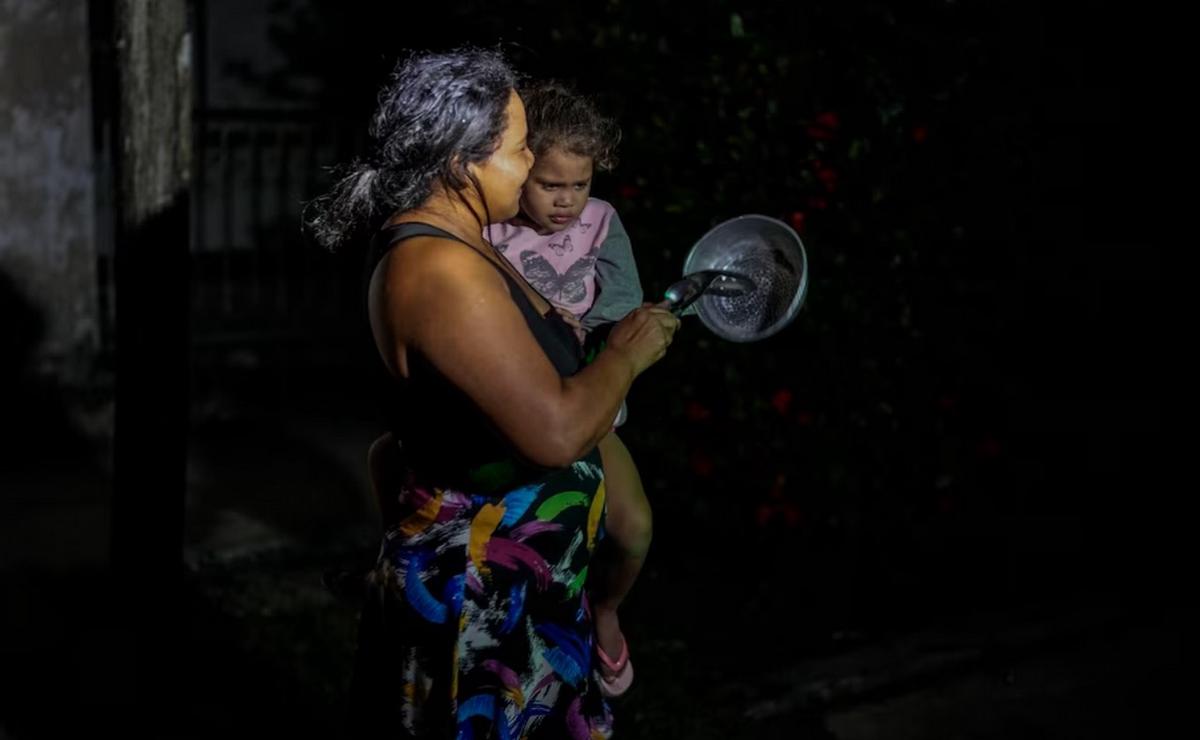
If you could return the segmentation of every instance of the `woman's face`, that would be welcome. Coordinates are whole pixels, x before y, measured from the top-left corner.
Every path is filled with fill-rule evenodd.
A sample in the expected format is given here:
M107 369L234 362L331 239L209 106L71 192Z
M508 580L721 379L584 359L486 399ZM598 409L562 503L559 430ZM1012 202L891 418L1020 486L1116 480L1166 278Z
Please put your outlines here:
M522 101L516 93L511 92L506 111L507 122L498 147L486 161L469 166L482 188L492 222L507 220L518 213L521 190L535 159L526 144L526 119Z

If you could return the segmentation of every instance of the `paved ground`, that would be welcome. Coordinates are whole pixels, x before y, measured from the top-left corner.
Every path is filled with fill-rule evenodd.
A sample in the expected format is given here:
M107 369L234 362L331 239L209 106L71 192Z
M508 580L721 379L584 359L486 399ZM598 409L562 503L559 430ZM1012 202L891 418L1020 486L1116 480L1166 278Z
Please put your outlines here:
M165 630L148 643L105 575L109 480L104 430L109 410L102 404L71 411L86 443L26 459L0 473L0 546L3 606L0 634L0 738L62 737L67 733L114 730L126 736L201 738L262 736L337 737L354 641L356 606L333 595L320 582L325 570L369 562L374 546L374 519L359 462L376 429L335 409L313 407L286 417L235 417L211 408L199 418L191 442L187 570L172 597L157 583L142 586L164 610L151 621ZM841 738L855 740L1146 737L1161 735L1195 695L1193 609L1183 606L1179 590L1137 594L1063 589L1058 597L914 623L912 609L904 626L856 634L765 587L738 608L722 608L709 600L713 573L670 558L678 543L652 559L625 618L639 676L637 688L616 707L621 738ZM161 698L160 712L150 717L139 703L149 692ZM146 685L145 663L173 666Z

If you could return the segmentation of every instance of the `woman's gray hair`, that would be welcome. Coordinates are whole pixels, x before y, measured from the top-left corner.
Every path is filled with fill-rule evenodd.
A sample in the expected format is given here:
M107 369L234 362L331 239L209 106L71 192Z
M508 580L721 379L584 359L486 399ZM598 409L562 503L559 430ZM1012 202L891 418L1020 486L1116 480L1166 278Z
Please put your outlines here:
M332 190L306 205L304 222L316 242L332 250L378 226L393 213L414 208L427 200L438 182L449 192L461 193L470 183L478 187L466 166L486 161L496 149L506 125L506 113L511 91L518 85L516 75L499 52L467 47L445 52L416 52L399 62L382 93L369 130L372 142L370 155L344 168Z

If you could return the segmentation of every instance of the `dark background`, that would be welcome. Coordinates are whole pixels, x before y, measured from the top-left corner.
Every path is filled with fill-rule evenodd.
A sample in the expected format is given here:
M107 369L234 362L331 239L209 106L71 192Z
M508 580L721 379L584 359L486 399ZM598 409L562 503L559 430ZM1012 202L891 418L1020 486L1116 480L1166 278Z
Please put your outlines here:
M299 203L320 193L331 167L360 152L375 93L404 49L498 44L524 74L575 82L623 125L620 166L597 180L592 194L613 202L629 230L648 296L677 278L690 245L715 223L748 212L789 221L804 238L812 274L806 306L789 329L756 345L725 344L692 319L665 360L637 382L622 435L639 463L655 513L655 548L624 615L641 686L617 708L618 734L628 737L1087 737L1148 732L1182 697L1189 593L1184 575L1184 482L1169 475L1184 449L1165 427L1175 401L1180 341L1164 258L1173 97L1179 97L1169 19L1149 7L997 2L735 2L464 5L440 11L404 4L270 3L268 34L238 36L231 4L194 3L198 39L197 172L192 207L193 254L182 290L190 294L187 569L168 590L157 648L174 656L164 682L109 668L138 643L116 616L87 633L89 603L105 602L104 577L69 589L27 573L29 606L11 607L25 626L54 611L68 637L13 655L0 737L50 736L82 715L41 711L43 698L120 726L130 712L167 719L150 734L194 737L255 731L334 734L353 647L354 603L319 586L322 572L370 563L376 531L355 456L384 424L371 399L382 378L360 306L361 250L324 254L298 234ZM28 466L55 470L70 434L54 408L111 394L111 363L101 357L96 382L85 390L28 385L13 396ZM217 38L266 47L286 63L271 68L213 53ZM238 81L263 103L226 105L214 91L217 77ZM271 523L275 539L224 525L231 510ZM5 330L11 358L31 351L33 337ZM822 699L795 691L815 681L829 689Z

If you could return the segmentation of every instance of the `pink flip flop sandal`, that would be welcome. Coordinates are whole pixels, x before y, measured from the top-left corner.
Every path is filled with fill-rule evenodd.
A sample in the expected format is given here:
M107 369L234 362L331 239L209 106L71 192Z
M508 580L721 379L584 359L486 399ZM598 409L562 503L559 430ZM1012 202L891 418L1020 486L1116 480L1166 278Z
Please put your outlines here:
M599 682L601 694L607 698L617 698L624 694L629 688L632 683L634 674L627 643L622 637L621 653L615 661L600 647L598 641L595 647L596 654L603 666L614 675L610 678L606 677L602 671L594 671Z

